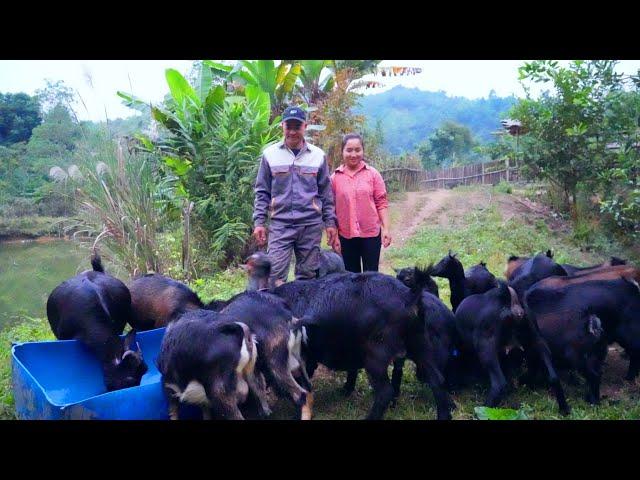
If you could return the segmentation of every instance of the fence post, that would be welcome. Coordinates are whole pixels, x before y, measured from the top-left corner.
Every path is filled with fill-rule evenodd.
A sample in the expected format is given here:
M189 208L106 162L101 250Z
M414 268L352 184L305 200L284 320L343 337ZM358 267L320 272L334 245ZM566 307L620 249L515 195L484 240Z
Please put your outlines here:
M505 159L505 167L506 181L508 182L510 181L509 168L509 159L508 155Z
M485 183L485 168L484 163L485 162L481 163L481 182L483 186Z

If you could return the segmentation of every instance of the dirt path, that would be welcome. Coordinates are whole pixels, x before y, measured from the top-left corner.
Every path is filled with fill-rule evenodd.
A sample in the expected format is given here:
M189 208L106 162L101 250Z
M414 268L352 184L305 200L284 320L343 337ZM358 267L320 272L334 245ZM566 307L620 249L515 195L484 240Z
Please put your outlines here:
M383 248L381 252L380 267L380 271L391 271L391 265L386 262L385 253L402 247L409 238L421 227L426 224L429 219L433 219L436 215L447 203L450 199L454 197L452 190L442 189L428 191L408 192L406 200L395 202L390 202L389 209L392 218L391 222L392 244L387 250Z

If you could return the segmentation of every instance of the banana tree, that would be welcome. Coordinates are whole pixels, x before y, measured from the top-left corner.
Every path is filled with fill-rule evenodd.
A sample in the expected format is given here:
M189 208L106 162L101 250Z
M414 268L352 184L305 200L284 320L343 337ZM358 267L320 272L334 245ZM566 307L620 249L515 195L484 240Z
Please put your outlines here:
M332 90L335 85L335 78L331 69L333 61L329 60L299 60L301 67L301 73L299 77L297 92L304 101L310 105L315 105L321 100Z
M252 85L258 87L269 95L271 106L271 120L277 117L291 100L296 82L301 73L302 69L300 63L283 61L276 67L274 60L262 60L252 61L240 60L229 74L234 78L238 79L246 85Z

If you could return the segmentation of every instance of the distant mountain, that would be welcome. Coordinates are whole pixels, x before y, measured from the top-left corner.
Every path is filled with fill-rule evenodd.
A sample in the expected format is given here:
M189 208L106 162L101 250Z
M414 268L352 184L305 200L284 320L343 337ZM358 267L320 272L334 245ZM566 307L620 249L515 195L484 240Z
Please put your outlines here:
M473 100L462 97L449 97L444 91L432 92L398 86L383 93L360 97L360 105L354 109L355 113L366 116L368 127L375 128L377 120L381 120L385 146L391 153L398 154L404 151L412 151L446 120L451 120L468 127L479 142L484 143L494 140L491 132L501 129L500 120L505 117L510 107L516 103L516 97L497 97L492 90L488 98Z

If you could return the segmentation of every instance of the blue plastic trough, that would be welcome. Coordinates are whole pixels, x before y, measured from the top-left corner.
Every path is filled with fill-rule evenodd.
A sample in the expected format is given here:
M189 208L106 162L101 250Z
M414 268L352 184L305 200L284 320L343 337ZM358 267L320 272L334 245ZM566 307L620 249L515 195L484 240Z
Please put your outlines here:
M168 406L161 387L161 376L155 365L165 328L138 333L136 337L149 371L142 377L140 386L109 392L105 389L100 362L83 344L75 340L19 343L12 346L12 375L16 414L19 419L53 419L156 420L168 419Z

